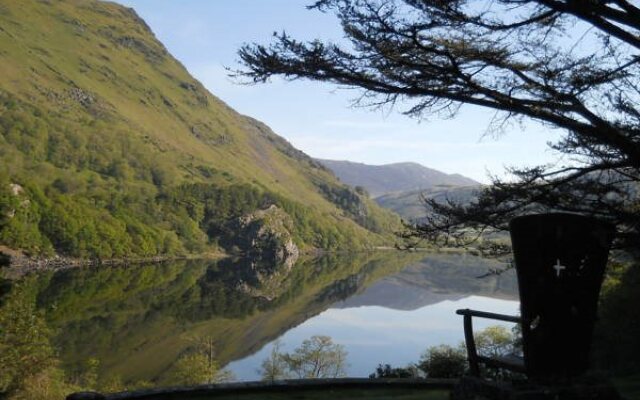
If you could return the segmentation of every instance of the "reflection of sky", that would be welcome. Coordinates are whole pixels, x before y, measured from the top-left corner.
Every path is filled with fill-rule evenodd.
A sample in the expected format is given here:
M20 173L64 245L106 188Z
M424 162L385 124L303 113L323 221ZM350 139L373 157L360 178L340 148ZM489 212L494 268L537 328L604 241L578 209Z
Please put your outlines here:
M367 377L379 363L388 363L394 366L404 366L419 359L421 353L428 347L440 344L458 345L463 339L462 317L455 314L455 310L462 308L469 308L511 315L518 314L518 302L475 296L471 296L457 301L445 301L411 311L402 311L375 306L341 309L329 309L289 331L280 338L284 351L290 351L301 344L303 340L315 335L324 335L331 336L334 342L343 345L348 353L348 376ZM227 367L232 370L239 380L259 380L258 368L271 350L270 343L255 354L244 359L230 363ZM513 325L485 319L474 319L474 327L476 331L491 325L503 324L509 327Z

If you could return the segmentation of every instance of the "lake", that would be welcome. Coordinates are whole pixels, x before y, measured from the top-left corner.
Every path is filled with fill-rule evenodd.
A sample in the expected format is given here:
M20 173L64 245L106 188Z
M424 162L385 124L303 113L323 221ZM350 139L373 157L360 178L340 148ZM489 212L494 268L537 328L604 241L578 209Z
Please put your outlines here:
M89 359L98 359L102 376L118 376L126 383L148 381L161 384L178 358L204 338L215 344L217 358L240 380L259 380L258 368L271 349L272 342L279 339L284 350L291 351L313 335L327 335L347 350L348 376L369 376L381 362L401 367L416 361L428 347L440 344L458 345L463 339L462 318L454 313L457 308L471 308L516 315L518 307L515 275L512 270L498 276L477 277L498 266L497 262L463 254L437 254L388 251L362 254L334 254L301 259L294 265L261 265L249 260L183 261L149 265L71 269L33 274L22 279L22 285L35 295L38 307L55 333L53 341L65 370L70 374L81 372ZM497 322L477 319L476 330Z

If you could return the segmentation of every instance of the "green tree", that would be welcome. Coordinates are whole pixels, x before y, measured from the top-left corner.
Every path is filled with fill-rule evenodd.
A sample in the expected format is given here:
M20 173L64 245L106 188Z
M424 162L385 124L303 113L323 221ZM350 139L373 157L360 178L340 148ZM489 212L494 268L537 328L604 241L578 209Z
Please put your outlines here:
M409 365L403 368L401 367L393 367L389 364L379 364L374 373L370 374L368 378L416 378L420 377L420 371L417 366L413 365Z
M279 353L280 344L276 343L269 358L263 361L262 367L260 371L264 380L272 380L286 378L293 376L300 379L323 378L334 378L341 377L346 375L346 361L347 353L342 345L334 344L331 338L327 336L316 335L308 339L304 340L300 347L296 348L292 353Z
M424 372L428 378L457 378L463 376L467 368L467 362L465 349L461 346L457 347L453 347L448 345L441 345L428 348L422 355L417 365L418 369Z
M190 351L186 354L180 357L173 367L169 377L169 383L179 385L189 385L208 384L224 382L236 379L231 372L221 368L216 358L214 337L204 336L202 337L191 338L193 345Z
M467 356L465 344L461 343L458 347L454 347L447 345L434 346L427 349L422 355L416 367L424 372L427 377L438 378L452 378L459 377L465 374L468 368L467 361ZM487 357L497 357L515 353L517 351L518 337L504 326L495 325L497 326L490 326L478 332L474 336L476 347L477 354ZM506 375L498 371L493 370L484 372L495 377Z
M55 362L54 352L49 340L50 332L43 317L35 308L35 302L23 288L17 283L5 298L4 303L0 309L0 393L5 392L11 393L24 387L26 382L31 379L35 379L42 372L54 366Z
M414 227L410 235L435 240L461 232L463 228L504 230L511 218L531 209L576 212L592 215L615 223L619 229L618 244L637 249L640 242L636 188L640 180L640 94L637 76L640 71L640 8L637 3L625 0L605 1L543 0L499 0L483 3L466 0L318 0L311 8L336 14L350 43L346 46L315 40L303 43L284 33L275 35L275 42L269 46L251 44L241 47L239 54L245 68L236 74L255 82L264 82L276 74L291 79L308 79L361 89L360 104L375 107L398 104L407 107L405 114L418 118L430 115L453 117L463 105L479 106L495 112L495 133L509 123L528 119L558 130L558 137L549 147L565 156L564 161L551 165L515 167L508 171L515 176L504 180L496 179L471 204L427 202L434 212L425 225Z
M334 344L330 337L317 335L303 341L301 346L295 349L293 353L286 353L283 355L284 359L292 373L299 378L334 378L341 377L346 375L346 359L347 353L342 345Z
M475 334L476 349L479 355L493 358L498 357L516 354L519 352L519 341L513 332L503 326L496 325L490 326ZM503 379L513 376L513 373L505 369L488 368L484 368L483 375L496 379Z
M268 381L272 382L278 380L286 379L290 377L287 364L280 350L281 348L281 342L277 339L273 344L269 357L262 361L261 368L257 370L261 375L261 379L264 381Z
M199 353L191 353L180 357L173 367L170 382L177 385L194 385L212 383L219 369L217 363L214 364L210 363L208 358L205 354Z
M640 371L640 310L636 305L640 303L640 265L634 264L622 265L617 263L612 265L608 272L608 276L603 285L599 315L594 334L594 362L600 369L623 374L629 374Z
M82 390L80 387L69 383L66 378L63 370L56 367L49 367L28 378L18 390L14 392L9 396L8 400L55 400L64 399L69 394Z
M15 284L2 300L3 302L0 308L0 398L7 394L9 400L55 400L64 398L69 393L81 390L81 387L69 382L54 355L55 352L49 341L50 331L42 315L36 310L35 300L23 284ZM95 375L95 369L89 373ZM95 381L91 387L95 386Z
M479 355L490 357L496 357L511 354L514 352L514 344L516 340L513 334L510 330L503 326L495 325L497 326L490 326L479 332L475 336L476 349Z

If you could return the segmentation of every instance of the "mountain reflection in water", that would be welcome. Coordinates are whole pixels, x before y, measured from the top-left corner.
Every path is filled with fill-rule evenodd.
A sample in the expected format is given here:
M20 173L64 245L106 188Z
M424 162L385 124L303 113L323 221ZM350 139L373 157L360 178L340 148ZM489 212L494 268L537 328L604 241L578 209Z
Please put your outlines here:
M332 308L346 308L375 305L398 310L413 310L447 300L454 301L473 295L479 295L507 300L518 301L516 277L513 269L502 274L478 278L491 268L495 268L494 262L469 255L457 255L433 255L407 267L402 272L384 278L370 286L366 290L332 306Z
M348 353L349 365L347 369L349 376L367 377L380 362L402 367L419 360L420 354L430 346L442 344L457 345L463 340L462 319L454 313L458 308L472 308L513 315L517 315L519 304L514 270L505 273L478 279L490 269L496 267L494 262L467 255L451 255L433 254L404 268L401 272L387 276L347 298L334 303L329 309L285 333L280 339L283 351L291 351L305 339L318 334L331 336L335 342L344 345ZM271 348L269 344L256 354L230 364L229 368L242 380L259 380L257 369L263 359L267 358ZM491 325L501 324L510 327L511 325L489 320L477 319L474 323L475 329L479 330Z
M493 262L466 255L455 255L397 252L331 255L300 260L294 265L264 265L247 260L189 261L122 267L83 268L43 272L22 278L24 283L36 297L38 306L44 313L48 324L56 333L54 340L63 367L71 374L81 369L89 358L99 359L102 376L119 376L125 383L148 379L160 385L176 360L193 346L194 338L210 337L216 345L219 362L229 365L239 379L257 379L256 371L273 341L282 337L284 350L292 349L310 336L320 334L332 336L335 342L345 345L349 354L349 375L360 376L370 373L381 362L401 364L416 360L427 345L459 342L462 338L462 324L453 309L461 307L485 308L492 311L514 313L517 309L515 279L512 273L480 279L476 277L497 266Z

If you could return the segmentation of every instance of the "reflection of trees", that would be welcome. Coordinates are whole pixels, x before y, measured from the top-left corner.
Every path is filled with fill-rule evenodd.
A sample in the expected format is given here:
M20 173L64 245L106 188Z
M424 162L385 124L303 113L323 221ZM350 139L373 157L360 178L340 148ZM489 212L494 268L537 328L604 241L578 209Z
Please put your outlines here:
M273 265L264 265L236 260L208 261L186 261L162 264L107 268L72 269L56 272L48 272L28 277L25 281L33 292L39 307L44 310L48 325L55 330L54 345L59 348L64 367L68 370L80 370L87 358L99 358L101 371L122 376L125 383L133 380L154 379L166 373L172 364L189 349L188 336L211 336L220 352L217 357L221 364L250 354L288 329L325 310L336 300L418 259L418 254L383 254L335 255L301 260L292 268Z
M260 283L250 263L240 261L236 263L223 262L210 264L204 273L193 286L186 291L173 311L174 316L182 320L195 321L205 320L217 316L222 316L230 318L240 318L252 314L259 306L263 299L254 297L239 288L244 284L251 287L259 287Z
M270 381L295 377L299 379L330 378L346 377L347 353L342 345L334 344L330 336L313 336L302 342L301 346L297 348L291 353L280 352L279 342L275 343L269 358L265 359L260 370L263 380Z
M168 372L162 381L171 385L190 385L209 384L226 382L234 379L233 373L225 369L221 369L217 357L215 347L215 338L208 336L196 337L191 339L192 344L185 353L181 355Z
M3 393L11 393L23 389L26 384L36 376L54 365L54 352L49 342L49 330L41 315L36 311L32 300L21 285L16 285L13 291L3 299L3 303L0 309L0 399Z
M358 289L360 289L364 282L364 276L361 274L356 274L337 281L323 290L322 292L318 294L316 301L320 303L331 303L345 299L357 293Z

